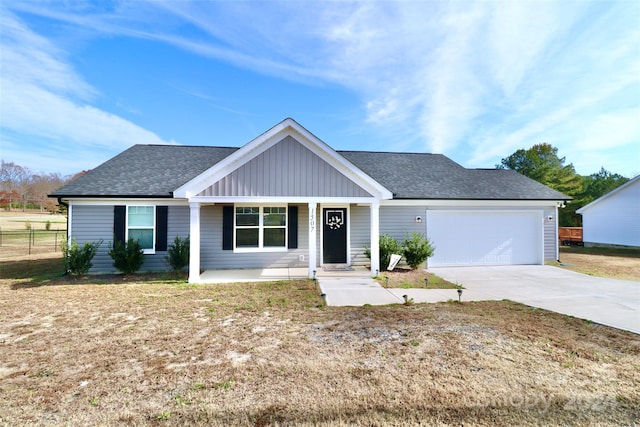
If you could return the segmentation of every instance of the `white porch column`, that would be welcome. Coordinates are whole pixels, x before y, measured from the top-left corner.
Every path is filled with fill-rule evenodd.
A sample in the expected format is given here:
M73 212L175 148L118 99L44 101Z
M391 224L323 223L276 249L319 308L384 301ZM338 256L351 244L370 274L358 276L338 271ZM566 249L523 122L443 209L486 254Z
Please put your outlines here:
M189 270L189 283L197 283L200 279L200 207L201 207L200 203L190 203L190 247Z
M317 203L308 203L308 224L309 228L308 249L308 277L312 279L314 275L313 273L317 268L316 260L317 256L316 245L317 247L317 234L316 213Z
M370 206L370 235L371 241L370 245L371 255L371 275L374 276L380 273L379 246L379 217L380 201L373 201Z

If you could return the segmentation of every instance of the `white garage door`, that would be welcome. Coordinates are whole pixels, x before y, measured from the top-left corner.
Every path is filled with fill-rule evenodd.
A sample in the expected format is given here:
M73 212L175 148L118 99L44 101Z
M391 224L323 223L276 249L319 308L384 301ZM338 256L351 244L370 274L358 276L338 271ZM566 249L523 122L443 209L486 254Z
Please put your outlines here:
M428 259L428 267L446 266L530 264L542 264L543 258L542 232L543 221L541 212L533 211L427 211L427 235L436 247L434 256Z

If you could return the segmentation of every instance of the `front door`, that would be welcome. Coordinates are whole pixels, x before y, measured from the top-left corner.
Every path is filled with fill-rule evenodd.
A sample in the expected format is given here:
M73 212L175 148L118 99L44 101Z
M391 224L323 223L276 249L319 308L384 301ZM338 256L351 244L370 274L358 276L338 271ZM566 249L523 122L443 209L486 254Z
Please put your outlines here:
M323 208L323 262L326 264L347 264L347 208Z

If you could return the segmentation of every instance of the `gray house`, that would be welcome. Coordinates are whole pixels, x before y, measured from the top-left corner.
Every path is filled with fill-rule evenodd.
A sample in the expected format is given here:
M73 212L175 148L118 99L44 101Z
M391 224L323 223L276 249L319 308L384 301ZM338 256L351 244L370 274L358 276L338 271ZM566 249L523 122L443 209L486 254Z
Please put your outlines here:
M316 269L328 264L368 265L373 275L385 267L378 264L378 239L382 232L401 239L409 232L422 232L436 245L435 255L428 260L428 267L521 264L542 264L544 259L558 259L557 209L568 197L513 171L489 169L467 169L440 154L396 153L334 150L289 117L241 148L181 146L135 145L51 195L69 206L69 238L83 241L139 239L147 255L143 270L162 270L168 244L177 236L191 236L189 282L200 282L202 270L250 268L307 267L310 278ZM94 260L93 272L113 272L112 262L104 244ZM372 260L364 256L365 245L371 248Z

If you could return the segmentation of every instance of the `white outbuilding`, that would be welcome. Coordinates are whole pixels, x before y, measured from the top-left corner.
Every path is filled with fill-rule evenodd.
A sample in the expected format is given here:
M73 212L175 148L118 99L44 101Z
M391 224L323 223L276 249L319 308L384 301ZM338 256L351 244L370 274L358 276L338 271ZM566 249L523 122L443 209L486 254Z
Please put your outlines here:
M583 216L583 239L585 246L608 245L614 245L640 247L640 175L576 211Z

